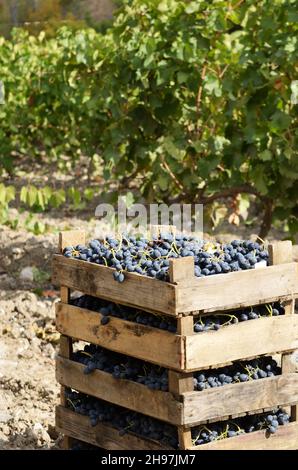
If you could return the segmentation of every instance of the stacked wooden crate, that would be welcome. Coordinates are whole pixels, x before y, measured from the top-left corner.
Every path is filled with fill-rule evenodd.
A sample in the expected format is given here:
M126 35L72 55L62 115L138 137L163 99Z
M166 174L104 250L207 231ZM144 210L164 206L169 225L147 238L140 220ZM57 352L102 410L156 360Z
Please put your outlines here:
M64 395L65 388L70 388L171 424L177 427L179 449L187 450L222 449L298 449L298 375L295 371L294 351L298 349L298 316L294 311L295 297L298 293L298 265L292 261L292 245L287 241L269 245L270 266L250 270L199 278L194 277L194 260L190 257L170 260L170 283L127 272L125 282L120 284L113 280L114 269L57 255L53 258L53 282L61 287L61 301L56 306L56 324L61 336L60 354L57 359L57 379L62 386L61 395L61 404L56 411L56 426L66 436L65 445L69 445L69 438L78 439L106 449L138 449L155 450L167 448L158 442L128 433L120 437L118 430L102 423L92 428L88 417L77 414L68 407ZM71 360L72 346L74 340L82 340L130 356L168 368L169 392L150 390L145 385L127 380L113 378L111 374L98 370L88 375L83 374L83 365ZM200 445L194 447L190 428L204 423L220 421L270 410L278 407L289 407L292 422L278 428L277 432L271 435L262 430ZM238 360L250 359L265 355L272 355L281 354L282 375L200 391L194 391L193 371L222 367ZM106 326L101 324L102 314L69 304L72 290L157 314L174 316L177 320L177 334L113 317ZM285 315L260 318L226 326L217 330L196 334L193 328L195 316L227 311L280 301L285 307ZM60 254L66 246L85 244L85 233L78 231L60 233Z

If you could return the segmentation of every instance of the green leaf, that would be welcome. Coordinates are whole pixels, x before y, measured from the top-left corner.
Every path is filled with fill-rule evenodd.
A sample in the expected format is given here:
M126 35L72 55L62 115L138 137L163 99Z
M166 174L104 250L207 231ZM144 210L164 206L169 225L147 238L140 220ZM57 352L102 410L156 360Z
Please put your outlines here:
M189 77L189 74L186 73L182 71L179 71L177 74L177 80L179 84L186 83Z
M163 143L163 147L170 156L177 160L181 160L184 158L185 154L185 150L180 148L176 146L171 138L167 136L166 138L165 136Z
M264 178L264 172L265 168L264 165L256 165L251 171L252 179L256 188L261 194L265 195L268 193L268 189Z
M199 1L193 2L195 1L191 2L186 6L185 11L188 14L192 14L198 11L199 11L200 7L200 3Z
M81 201L81 194L79 190L73 187L70 187L68 190L68 196L71 198L72 202L76 208L80 203Z
M64 202L65 204L66 198L65 191L62 189L56 191L52 194L50 202L52 206L57 208L63 204Z
M24 203L25 204L27 204L28 191L28 187L26 186L22 186L20 194L20 201Z
M95 189L91 188L85 188L84 191L84 196L87 201L91 201L93 198L95 193Z
M272 152L269 150L267 149L265 150L259 154L260 159L263 161L270 161L272 158Z
M166 191L168 189L169 185L169 180L167 175L163 173L162 173L158 176L157 183L162 191Z
M200 158L198 162L198 173L200 177L204 178L208 178L208 175L209 177L211 171L214 170L219 163L220 161L220 157L213 155L215 156L210 156L207 158Z
M38 193L36 187L32 186L29 186L28 189L27 198L27 202L29 206L29 207L33 207L37 202L37 195Z
M3 183L1 183L0 186L0 204L4 204L6 201L6 191L5 187Z
M204 88L208 94L218 97L222 96L222 90L221 85L217 77L207 75L204 81Z

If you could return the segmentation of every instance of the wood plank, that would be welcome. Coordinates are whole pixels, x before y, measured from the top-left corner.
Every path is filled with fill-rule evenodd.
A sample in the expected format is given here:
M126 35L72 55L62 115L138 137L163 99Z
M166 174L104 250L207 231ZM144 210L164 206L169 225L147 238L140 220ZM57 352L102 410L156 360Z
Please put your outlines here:
M59 242L58 246L59 248L59 252L62 253L65 247L72 246L74 247L80 244L85 245L86 241L86 236L85 231L81 230L70 230L68 231L63 231L59 233Z
M238 414L265 408L272 408L296 403L298 400L298 374L290 373L268 378L250 381L245 383L226 385L222 387L209 389L205 391L186 392L183 395L184 420L183 424L193 426L203 421L220 418L221 416L228 415L234 416Z
M213 365L226 363L237 360L259 355L294 350L298 348L298 315L284 315L282 316L261 318L243 322L222 328L217 331L204 332L194 335L185 337L185 370L199 370Z
M211 442L211 443L195 446L188 449L193 451L216 450L298 450L298 422L294 422L279 427L276 433L270 435L262 430L234 437Z
M70 289L67 287L60 286L60 298L61 302L65 303L69 303L70 297Z
M60 338L60 356L66 358L70 358L70 357L72 353L72 340L70 337L62 335Z
M155 279L133 273L125 273L126 280L121 284L115 281L113 277L114 269L96 264L74 259L70 259L60 255L54 255L52 267L52 280L53 284L66 286L75 290L78 290L87 294L131 306L136 306L145 309L166 314L176 315L175 300L175 292L176 286L166 282L159 281Z
M129 380L115 379L111 374L98 370L94 371L86 376L83 372L84 366L73 361L58 357L56 363L56 377L58 382L66 386L81 392L144 414L174 424L182 424L182 404L173 398L172 393L152 390L141 384Z
M111 317L108 325L101 325L102 314L77 307L60 303L56 303L56 325L59 332L74 338L97 344L103 347L166 367L180 370L184 366L183 344L182 337L169 332L123 320Z
M192 440L191 431L188 427L188 429L186 429L182 426L178 426L178 434L179 450L185 450L192 446Z
M73 439L71 437L64 435L60 446L62 450L71 450Z
M282 370L282 374L292 373L298 377L298 375L296 372L296 368L295 357L293 353L286 353L282 355L281 362ZM295 406L291 406L289 410L287 410L293 421L297 421L298 419L298 397L290 403L294 405Z
M170 259L169 271L170 281L172 283L187 283L189 279L194 278L194 257L190 256L186 257L173 259Z
M183 393L188 392L192 392L194 389L193 373L185 373L177 372L169 369L168 373L169 387L169 391L175 396L180 397ZM181 423L182 425L182 420Z
M192 315L187 315L189 316L179 316L177 319L177 332L178 334L183 336L192 335L194 334L194 320Z
M190 278L187 284L177 285L176 299L177 299L176 311L185 313L200 310L207 312L223 311L223 310L240 308L253 305L263 304L275 301L278 299L292 299L298 296L298 263L288 263L279 265L224 274L214 275L208 276L204 278Z
M289 239L284 241L279 241L272 243L274 244L269 244L268 248L269 256L269 261L270 265L276 265L280 264L289 263L293 261L293 250L292 243Z
M91 426L89 418L74 412L72 410L58 406L56 409L56 427L58 431L71 437L108 450L171 450L171 447L167 446L155 441L138 437L130 433L120 436L118 430L107 425L100 423L93 427Z
M68 359L71 356L72 352L72 339L66 336L62 335L61 334L60 341L60 356ZM62 406L66 406L66 401L65 394L67 390L64 386L63 384L60 388L60 402ZM63 443L64 449L69 448L69 443L67 438L65 438Z
M295 299L291 299L293 300L288 300L283 303L283 304L285 311L285 315L294 314L295 312Z

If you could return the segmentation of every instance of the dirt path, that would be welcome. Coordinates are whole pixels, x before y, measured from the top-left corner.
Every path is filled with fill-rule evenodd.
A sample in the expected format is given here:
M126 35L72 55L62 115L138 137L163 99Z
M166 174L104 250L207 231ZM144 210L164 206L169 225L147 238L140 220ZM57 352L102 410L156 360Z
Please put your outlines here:
M0 344L0 449L29 449L54 447L59 445L59 439L54 429L54 408L58 398L58 387L55 381L55 373L54 360L58 342L58 335L55 331L53 300L41 300L33 293L26 291L1 291L0 298L1 332L2 336Z
M0 449L29 449L58 447L60 440L54 428L54 411L58 398L59 389L56 383L54 362L59 337L54 326L54 303L56 299L49 278L51 256L54 250L57 237L53 235L35 237L25 232L15 232L5 229L0 230L0 420ZM20 274L26 266L33 275L33 280Z

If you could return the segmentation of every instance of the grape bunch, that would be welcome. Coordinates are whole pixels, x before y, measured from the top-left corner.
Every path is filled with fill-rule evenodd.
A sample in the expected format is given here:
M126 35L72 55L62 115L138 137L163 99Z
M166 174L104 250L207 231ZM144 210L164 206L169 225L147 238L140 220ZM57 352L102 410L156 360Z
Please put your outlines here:
M63 252L64 256L94 263L114 268L113 278L120 283L124 282L126 272L131 272L169 282L169 259L192 256L194 260L194 273L196 277L204 277L209 275L226 273L254 268L259 261L268 261L268 252L257 242L235 240L228 244L213 243L204 241L191 236L166 233L161 233L160 236L154 236L150 239L123 234L119 239L108 237L102 240L92 239L87 246L81 245L66 247Z
M175 333L177 330L177 323L175 319L169 316L149 313L141 310L107 301L87 295L82 296L71 300L71 304L82 308L86 308L100 313L106 317L112 316L118 318L128 321L130 321L149 326L166 330Z
M202 425L195 427L191 429L193 445L199 445L204 444L218 440L234 437L241 434L250 433L255 431L264 430L270 434L274 434L280 425L288 424L290 419L288 414L283 409L277 409L272 411L264 413L252 415L247 415L243 417L232 420Z
M167 371L165 368L121 354L90 344L85 346L84 349L73 353L73 360L78 362L84 365L84 374L90 374L93 370L98 369L111 374L116 378L131 380L144 385L153 390L157 390L168 391L168 376Z
M224 326L250 320L256 319L267 316L276 316L283 315L285 311L284 307L282 306L280 302L275 302L275 303L246 308L239 310L231 312L221 313L216 313L212 315L202 315L196 318L194 324L194 331L197 333L205 331L213 330L217 330Z
M152 327L165 330L173 333L177 333L177 322L175 318L166 315L154 314L130 307L125 306L86 295L71 299L71 304L78 307L85 308L101 313L104 317L101 324L108 324L110 316ZM211 330L217 330L221 327L236 323L260 318L266 316L275 316L284 314L284 308L279 302L248 308L231 312L223 313L216 313L212 315L200 315L195 317L194 326L194 332L198 333Z
M176 448L178 447L177 432L176 428L173 426L158 420L130 410L78 392L71 391L66 393L66 398L69 405L74 411L85 416L89 416L91 425L95 427L98 423L103 422L119 430L119 435L122 436L130 432L142 437L158 441L163 444Z
M256 380L268 377L272 377L281 374L281 369L272 357L261 357L248 361L238 361L229 366L222 367L222 368L196 372L194 374L194 389L200 391L205 390L210 388L219 387L229 384L245 382L252 380Z

